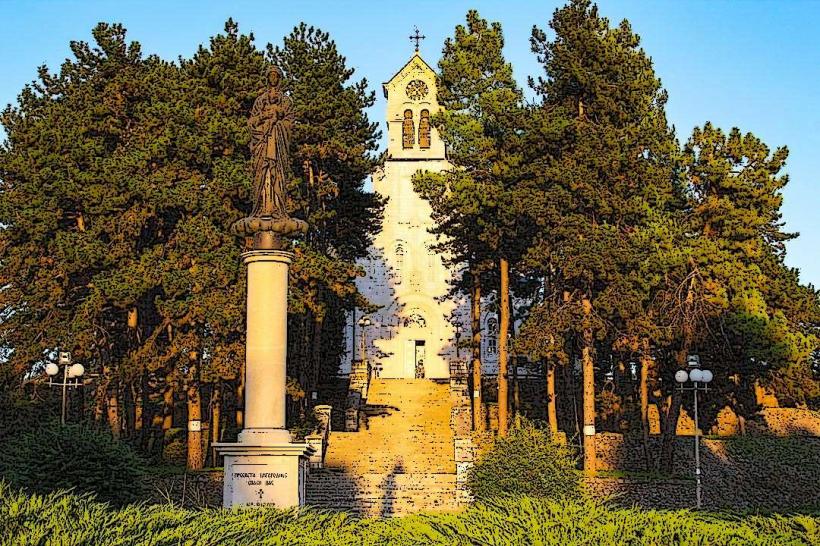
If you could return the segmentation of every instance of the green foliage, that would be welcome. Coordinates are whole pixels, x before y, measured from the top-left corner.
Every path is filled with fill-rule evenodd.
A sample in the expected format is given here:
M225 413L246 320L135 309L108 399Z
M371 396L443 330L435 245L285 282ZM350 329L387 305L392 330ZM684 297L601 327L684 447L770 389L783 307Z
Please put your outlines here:
M484 20L474 9L466 14L466 25L458 25L452 38L446 39L439 64L438 99L444 109L435 115L433 121L448 149L448 159L454 166L441 173L420 172L413 178L414 187L431 205L436 226L432 231L443 237L438 248L448 251L454 258L453 264L468 264L474 269L482 269L502 255L510 255L515 245L517 218L512 208L510 190L520 174L521 156L518 137L522 111L522 92L513 78L512 67L503 56L504 40L500 23Z
M266 83L266 72L275 64L282 67L299 121L293 133L289 210L311 223L309 237L297 247L291 271L289 373L306 390L313 390L321 375L340 359L346 310L367 304L355 288L354 279L363 272L355 265L380 227L383 199L364 190L364 181L375 164L379 131L364 112L376 99L365 80L351 81L353 73L327 33L301 25L285 38L283 46L262 50L229 19L223 31L189 57L172 64L143 53L138 42L127 42L123 25L98 24L91 42L71 42L71 56L53 73L43 66L36 79L0 117L8 139L0 145L0 303L3 361L0 365L0 385L16 388L23 378L39 378L58 345L100 377L95 393L95 415L104 416L107 400L121 398L109 414L112 429L120 430L118 408L129 408L128 396L141 396L144 404L143 440L159 437L164 390L184 391L196 404L208 399L201 385L236 382L244 358L245 278L239 257L244 244L229 232L230 223L249 213L251 181L248 171L248 111Z
M765 435L743 435L723 439L728 455L750 468L754 468L760 477L759 483L762 488L771 487L770 480L789 482L804 479L800 476L820 476L820 444L813 440L807 440L798 436L780 437L773 437ZM804 499L810 505L813 499ZM820 499L815 499L815 504L820 504Z
M129 446L114 439L108 434L85 427L74 425L61 426L56 422L49 422L38 427L25 430L5 440L0 453L0 475L11 484L31 492L43 493L63 489L73 489L78 492L93 493L98 499L120 505L139 500L143 491L144 463Z
M325 513L306 510L297 512L263 508L244 510L184 510L166 506L132 506L114 510L87 497L60 493L43 496L21 494L0 481L0 542L20 546L50 543L61 544L101 544L171 546L186 545L239 544L303 546L415 546L419 545L466 546L470 545L507 546L511 545L576 546L594 544L598 546L644 545L717 546L793 546L815 544L820 540L820 515L763 516L757 515L702 514L685 511L645 511L637 509L616 509L588 500L499 499L492 503L478 504L459 514L425 514L399 518L362 520L340 513Z
M580 476L576 468L576 463L573 452L568 446L557 443L550 436L548 430L539 427L527 420L522 420L520 424L512 429L506 438L498 437L491 448L482 455L470 471L467 484L473 495L480 500L488 500L500 497L513 496L526 496L539 498L558 499L576 496L580 493Z

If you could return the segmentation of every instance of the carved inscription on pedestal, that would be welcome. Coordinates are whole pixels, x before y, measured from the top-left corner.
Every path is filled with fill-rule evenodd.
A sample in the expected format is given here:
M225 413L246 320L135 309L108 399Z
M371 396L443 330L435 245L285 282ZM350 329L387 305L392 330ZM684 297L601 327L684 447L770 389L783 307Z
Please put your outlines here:
M276 504L279 496L277 489L287 483L289 476L289 472L272 470L269 465L247 464L234 464L231 476L233 483L233 500L232 505L249 505L258 506L272 504Z

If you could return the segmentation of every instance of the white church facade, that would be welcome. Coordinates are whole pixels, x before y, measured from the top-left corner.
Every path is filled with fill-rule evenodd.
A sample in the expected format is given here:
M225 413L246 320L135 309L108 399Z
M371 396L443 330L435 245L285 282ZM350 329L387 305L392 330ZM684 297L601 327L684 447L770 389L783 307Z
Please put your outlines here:
M349 316L346 334L346 350L340 368L341 373L349 373L353 363L365 357L375 374L384 378L419 378L440 379L449 377L451 365L457 361L469 361L469 348L457 348L457 341L470 338L469 306L465 297L449 296L453 275L461 274L457 269L446 266L441 255L432 250L437 237L429 232L434 225L429 204L414 191L411 177L419 171L439 172L453 167L447 160L445 147L430 119L440 108L436 98L436 74L417 51L406 65L382 86L387 103L387 153L383 166L373 174L373 189L387 199L382 230L375 238L367 258L359 262L367 274L356 281L359 291L380 309L365 318L361 310ZM482 366L488 373L497 370L497 318L484 312L482 331Z

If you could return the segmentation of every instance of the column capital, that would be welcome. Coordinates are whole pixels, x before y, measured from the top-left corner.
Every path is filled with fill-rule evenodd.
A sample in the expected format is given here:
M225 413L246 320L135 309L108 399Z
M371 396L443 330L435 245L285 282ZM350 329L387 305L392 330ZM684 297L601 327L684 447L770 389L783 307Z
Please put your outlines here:
M294 258L294 254L291 252L280 250L252 250L241 254L243 263L248 264L256 262L276 262L290 264Z

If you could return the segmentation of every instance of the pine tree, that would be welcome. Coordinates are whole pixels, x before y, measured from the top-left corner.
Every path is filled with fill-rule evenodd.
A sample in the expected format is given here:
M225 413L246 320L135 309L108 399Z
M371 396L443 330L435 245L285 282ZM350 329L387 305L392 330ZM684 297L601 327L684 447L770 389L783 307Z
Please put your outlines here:
M453 169L437 175L428 174L418 177L414 183L417 190L431 202L438 225L437 233L450 237L453 255L465 258L473 285L470 290L474 300L481 295L481 274L489 263L497 262L500 281L498 296L500 313L498 393L499 433L505 436L508 424L507 340L510 325L509 262L515 258L515 214L511 209L510 189L516 182L520 165L518 126L520 122L522 94L514 80L511 65L505 61L502 52L504 42L500 23L487 23L473 10L467 13L467 26L456 26L455 36L445 41L442 58L439 63L438 99L444 110L435 116L434 122L448 148L448 158L454 165ZM480 374L480 360L473 358L473 376L475 382ZM474 327L477 322L475 308L472 313Z
M583 371L584 413L584 469L591 473L595 471L595 391L594 362L596 346L608 340L613 326L640 312L643 295L635 286L636 260L645 230L650 228L652 208L663 208L671 195L673 174L669 161L675 145L663 112L666 95L653 71L651 61L639 47L639 40L625 20L614 29L589 1L577 0L556 11L550 23L556 37L551 41L541 29L533 29L532 47L544 67L546 76L530 83L542 98L541 126L554 133L556 128L561 132L543 145L537 175L548 187L547 192L564 196L559 222L546 228L550 234L539 241L550 258L544 270L558 278L574 309Z
M293 136L292 170L295 176L290 189L293 210L308 221L310 228L307 238L297 249L298 260L294 267L296 283L294 298L298 303L301 315L297 327L302 341L293 347L303 357L292 359L291 367L303 390L314 391L321 376L334 372L343 348L343 318L346 311L367 305L351 281L363 272L353 262L365 256L374 236L381 228L384 200L376 194L364 191L364 182L376 165L375 151L380 137L377 124L369 121L365 110L374 104L375 97L366 80L350 81L354 74L328 33L302 23L284 38L283 46L268 46L268 57L285 73L284 85L291 95L298 120Z

